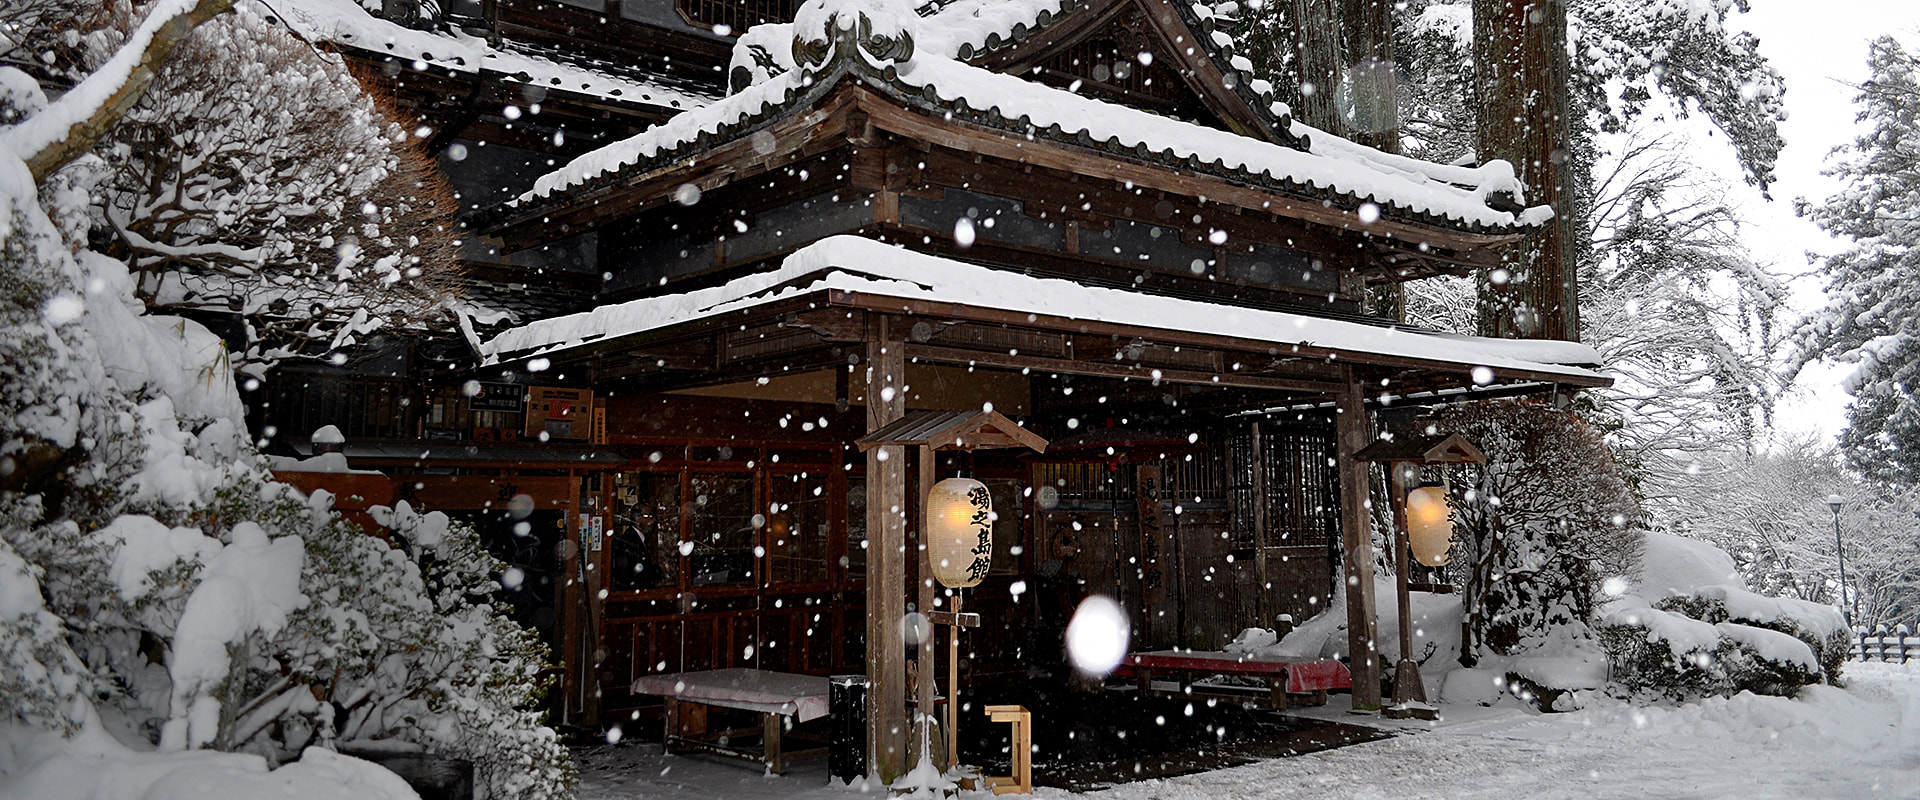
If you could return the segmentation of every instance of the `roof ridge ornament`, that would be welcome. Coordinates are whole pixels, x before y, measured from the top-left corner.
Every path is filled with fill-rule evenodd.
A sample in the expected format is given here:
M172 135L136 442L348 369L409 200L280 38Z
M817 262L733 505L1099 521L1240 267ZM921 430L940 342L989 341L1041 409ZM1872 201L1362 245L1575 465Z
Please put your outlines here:
M912 59L915 50L914 35L920 19L909 0L808 0L794 13L792 55L797 68L811 75L823 74L842 59L879 71L904 64Z

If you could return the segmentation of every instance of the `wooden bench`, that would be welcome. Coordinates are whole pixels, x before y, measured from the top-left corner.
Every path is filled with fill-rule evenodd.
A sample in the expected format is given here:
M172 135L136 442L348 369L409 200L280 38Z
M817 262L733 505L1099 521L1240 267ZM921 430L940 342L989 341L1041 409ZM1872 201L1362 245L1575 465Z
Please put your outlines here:
M825 677L738 668L730 669L656 675L639 678L632 684L634 693L659 696L667 701L663 747L669 754L677 748L693 749L761 762L770 774L783 774L786 760L827 755L827 746L788 752L782 747L785 718L792 717L796 723L824 717L828 712L829 680ZM762 720L759 727L708 731L707 712L708 706L758 712ZM757 750L734 745L735 740L753 738L757 733L761 745Z
M1255 657L1216 651L1164 650L1129 654L1117 672L1135 677L1142 693L1148 695L1222 697L1232 699L1262 701L1274 709L1283 710L1292 705L1324 705L1329 689L1351 689L1351 676L1345 665L1335 660L1279 657ZM1244 676L1265 679L1265 696L1227 686L1209 686L1194 683L1195 677L1206 675ZM1155 673L1174 675L1179 682L1176 690L1159 689L1154 684Z

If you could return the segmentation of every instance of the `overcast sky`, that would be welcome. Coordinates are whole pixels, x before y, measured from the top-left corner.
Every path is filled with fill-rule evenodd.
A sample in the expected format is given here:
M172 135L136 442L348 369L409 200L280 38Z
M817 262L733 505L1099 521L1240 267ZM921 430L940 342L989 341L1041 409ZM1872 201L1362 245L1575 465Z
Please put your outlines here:
M1893 34L1909 44L1920 42L1920 0L1751 0L1752 12L1733 15L1731 22L1752 32L1761 39L1761 50L1784 77L1789 118L1780 129L1787 143L1778 165L1777 182L1771 189L1772 201L1763 200L1755 190L1746 190L1741 204L1750 223L1746 237L1755 257L1784 275L1804 274L1811 269L1804 252L1832 252L1844 246L1792 213L1793 198L1805 197L1816 202L1832 193L1839 184L1821 173L1831 150L1855 136L1852 84L1865 80L1868 42L1882 34ZM1830 437L1844 427L1847 396L1835 385L1848 373L1845 365L1809 370L1780 407L1777 424L1783 434L1810 430ZM1811 275L1795 282L1801 312L1820 306L1823 282ZM1737 177L1730 154L1723 153L1725 171ZM1723 140L1717 149L1726 152Z

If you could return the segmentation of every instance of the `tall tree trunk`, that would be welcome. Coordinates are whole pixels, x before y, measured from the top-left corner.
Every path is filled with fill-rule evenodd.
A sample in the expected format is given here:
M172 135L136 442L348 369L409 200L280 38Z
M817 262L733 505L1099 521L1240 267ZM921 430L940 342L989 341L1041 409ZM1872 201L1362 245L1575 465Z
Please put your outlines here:
M1300 91L1299 104L1294 110L1295 119L1332 134L1345 136L1345 127L1335 102L1335 95L1345 62L1340 37L1338 0L1292 0L1292 15L1296 33L1295 50Z
M1393 0L1343 0L1341 15L1342 38L1347 58L1346 82L1340 98L1349 128L1348 135L1355 141L1392 154L1399 152L1400 124L1398 101L1397 67L1393 47ZM1394 280L1369 286L1367 304L1373 313L1398 321L1405 320L1405 300L1401 284Z
M1343 0L1340 23L1347 67L1345 96L1342 101L1350 110L1351 139L1386 152L1398 152L1400 124L1397 99L1397 78L1393 42L1393 0Z
M1479 109L1477 135L1481 160L1504 159L1511 162L1527 190L1527 205L1549 204L1557 214L1542 231L1526 241L1503 249L1500 266L1481 270L1479 277L1479 332L1485 336L1577 340L1579 335L1574 238L1577 233L1568 183L1573 147L1567 99L1570 69L1566 51L1566 13L1564 0L1474 0L1474 70Z

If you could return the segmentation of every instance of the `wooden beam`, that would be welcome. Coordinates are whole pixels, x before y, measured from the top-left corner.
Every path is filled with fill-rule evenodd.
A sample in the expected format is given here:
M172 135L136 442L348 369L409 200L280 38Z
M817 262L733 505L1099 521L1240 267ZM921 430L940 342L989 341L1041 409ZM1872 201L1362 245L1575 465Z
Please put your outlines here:
M1264 370L1272 363L1269 357L1284 355L1331 362L1452 372L1466 378L1471 366L1460 362L1351 351L1321 345L1258 340L1223 335L1150 328L1146 326L1092 321L972 306L957 303L880 297L850 290L829 289L828 303L889 313L993 323L1038 330L1063 330L1095 335L1152 336L1154 344L1223 349L1245 355L1249 364L1258 358ZM1613 385L1611 377L1596 378L1495 367L1495 376L1503 382L1514 379L1587 388ZM1310 386L1301 386L1295 391L1338 392L1340 384L1309 380ZM987 364L993 353L983 353L957 363ZM1225 373L1216 385L1207 374L1202 384L1228 386ZM1247 388L1285 388L1269 384ZM1231 370L1234 375L1248 371L1244 369ZM1113 377L1134 377L1131 372Z
M1339 389L1339 385L1315 381L1245 375L1231 372L1213 373L1173 369L1161 369L1130 363L1047 358L926 345L908 344L905 349L911 358L934 363L985 366L1004 369L1025 369L1065 374L1074 374L1148 381L1158 380L1165 383L1260 389L1319 395L1331 394Z
M1369 473L1366 465L1354 456L1368 444L1371 428L1365 408L1365 388L1356 380L1350 380L1345 390L1336 396L1337 458L1341 489L1341 510L1342 550L1345 581L1353 707L1357 711L1377 711L1381 708L1380 666L1377 654L1377 622L1369 498Z
M903 631L905 574L906 448L896 446L873 448L866 454L866 507L868 539L866 598L866 659L869 682L867 726L868 763L882 783L889 784L906 772L908 736ZM866 403L867 431L874 432L905 415L905 350L887 318L876 318L867 338Z

